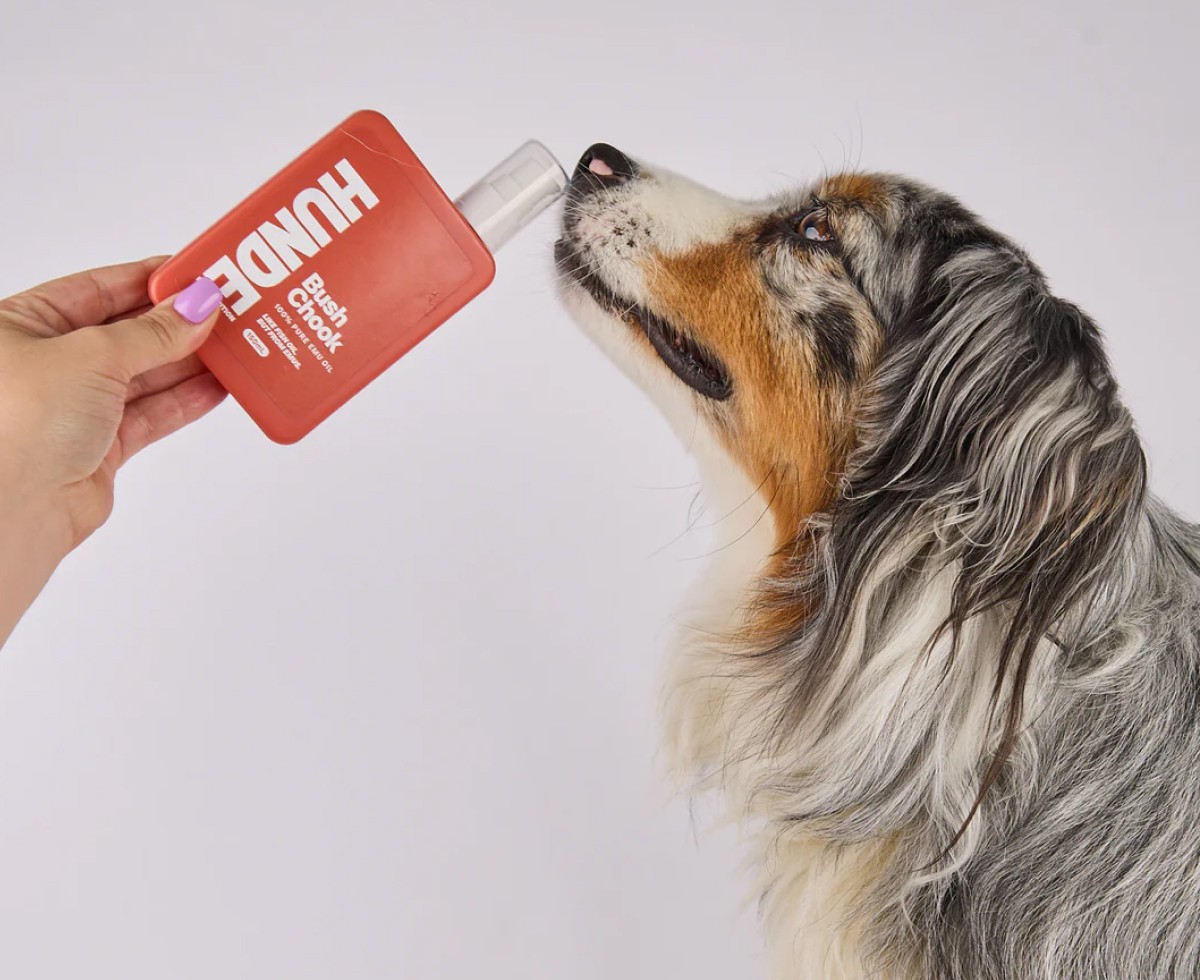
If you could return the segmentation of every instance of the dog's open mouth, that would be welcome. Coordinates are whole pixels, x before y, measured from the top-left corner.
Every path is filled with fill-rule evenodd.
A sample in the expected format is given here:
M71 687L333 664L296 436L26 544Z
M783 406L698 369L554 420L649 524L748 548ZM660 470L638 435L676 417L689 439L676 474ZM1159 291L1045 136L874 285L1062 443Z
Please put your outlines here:
M683 330L641 306L623 299L604 283L572 244L564 238L556 242L555 255L560 271L585 290L607 312L644 334L660 358L679 379L705 397L719 401L727 400L732 394L732 378L722 360Z
M728 399L732 393L732 383L725 365L713 354L691 337L661 318L640 307L634 306L625 311L624 319L632 326L642 330L664 363L683 381L702 395L718 401Z

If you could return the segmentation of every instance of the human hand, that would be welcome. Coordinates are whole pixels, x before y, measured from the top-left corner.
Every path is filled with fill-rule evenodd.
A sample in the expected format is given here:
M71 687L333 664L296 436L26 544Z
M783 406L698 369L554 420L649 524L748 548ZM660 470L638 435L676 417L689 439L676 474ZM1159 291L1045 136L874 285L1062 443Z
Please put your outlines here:
M0 302L0 644L24 608L14 596L31 601L62 557L97 529L111 513L116 472L134 453L197 419L217 405L226 393L193 354L214 327L221 293L211 281L202 278L174 298L151 308L147 292L147 277L164 260L153 259L87 271L48 282Z

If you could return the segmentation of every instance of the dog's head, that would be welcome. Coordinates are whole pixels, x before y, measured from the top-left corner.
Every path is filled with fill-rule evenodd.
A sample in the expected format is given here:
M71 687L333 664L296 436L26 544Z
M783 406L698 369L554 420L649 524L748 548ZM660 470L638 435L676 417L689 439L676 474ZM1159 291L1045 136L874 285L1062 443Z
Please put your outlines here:
M649 392L683 432L702 421L771 503L780 536L787 540L808 516L833 504L852 449L862 445L861 423L873 415L867 391L891 355L918 349L948 363L954 374L928 372L923 404L932 414L937 399L953 397L950 387L969 388L1011 364L1036 355L1044 374L1061 371L1063 358L1075 359L1088 379L1108 380L1096 332L1079 315L1045 296L1041 277L1023 254L949 197L904 178L876 174L838 174L784 197L752 203L730 199L673 173L637 163L611 146L597 144L584 155L574 173L556 255L570 303L590 332ZM976 336L964 336L943 312L955 291L961 299L989 304L973 322ZM989 387L1015 410L1020 393L992 383Z
M1010 694L1006 744L1012 738L1034 649L1048 634L1072 650L1073 612L1095 595L1099 577L1144 500L1144 460L1130 421L1119 401L1096 328L1077 308L1050 295L1041 273L1021 250L948 196L899 176L852 173L835 174L791 194L759 202L735 201L599 143L583 156L574 175L555 253L568 301L591 334L652 394L685 437L700 424L760 493L774 520L776 547L756 628L792 667L789 712L847 697L845 687L873 655L862 648L862 621L887 614L875 607L950 567L955 573L940 636L956 637L971 619L1001 609L1007 632L987 655L997 697Z
M653 396L682 434L702 422L772 504L778 528L794 528L808 515L826 506L850 445L854 398L879 358L883 340L882 311L899 306L894 273L879 279L876 270L887 262L885 249L902 250L904 245L888 241L894 197L900 188L879 178L849 177L834 180L785 200L748 204L724 197L679 176L636 163L612 147L599 143L583 156L572 180L557 257L569 300L591 333Z

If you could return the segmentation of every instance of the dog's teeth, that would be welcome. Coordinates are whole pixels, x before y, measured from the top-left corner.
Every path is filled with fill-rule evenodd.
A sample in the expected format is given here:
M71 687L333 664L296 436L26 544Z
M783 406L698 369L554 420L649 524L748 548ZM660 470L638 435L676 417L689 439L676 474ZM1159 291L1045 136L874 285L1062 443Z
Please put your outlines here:
M588 165L590 172L599 176L612 176L614 172L612 167L599 158L593 158Z

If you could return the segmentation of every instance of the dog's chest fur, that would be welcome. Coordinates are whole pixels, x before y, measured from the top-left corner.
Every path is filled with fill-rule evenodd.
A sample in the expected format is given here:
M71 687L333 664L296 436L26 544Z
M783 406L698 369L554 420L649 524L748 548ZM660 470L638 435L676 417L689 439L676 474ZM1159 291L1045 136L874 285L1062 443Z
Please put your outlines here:
M752 879L752 893L766 928L772 980L857 980L867 977L862 962L857 906L875 880L887 856L887 843L835 848L808 833L781 831L776 806L767 794L752 792L773 760L746 752L759 741L754 727L761 719L760 700L767 695L746 671L738 640L753 593L775 549L776 532L766 498L710 439L692 448L701 468L707 519L713 530L711 563L692 589L678 618L678 630L670 655L664 701L668 758L682 793L717 791L723 798L725 818L740 825L753 841L745 865Z

